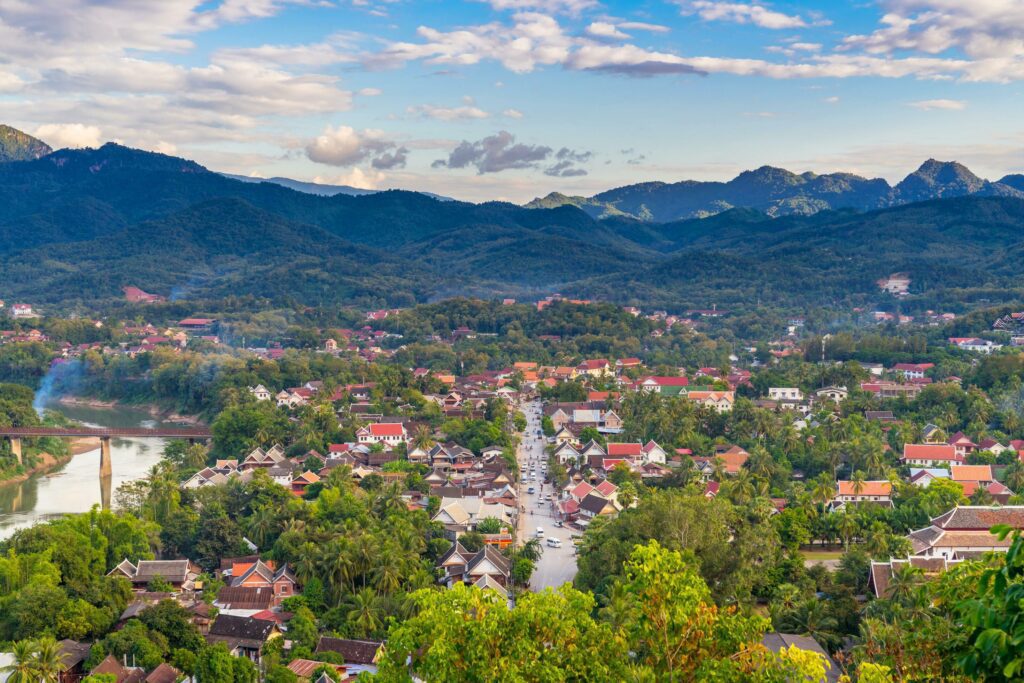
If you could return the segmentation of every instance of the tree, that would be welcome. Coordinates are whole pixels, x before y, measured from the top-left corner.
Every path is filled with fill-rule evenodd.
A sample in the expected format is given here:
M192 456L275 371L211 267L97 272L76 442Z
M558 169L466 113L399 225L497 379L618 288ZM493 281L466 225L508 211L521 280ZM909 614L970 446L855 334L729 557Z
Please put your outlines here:
M203 648L199 654L195 667L195 675L197 680L206 683L235 683L234 668L234 659L228 650L226 645L222 643L217 644Z
M498 534L505 525L498 518L488 517L478 521L476 525L476 531L482 534Z
M555 591L522 594L512 609L507 604L507 599L494 592L458 584L450 591L421 590L410 596L415 606L414 616L392 627L379 669L383 680L408 680L411 674L421 680L470 680L485 683L514 680L583 680L606 681L627 679L625 643L608 626L592 619L593 598L566 585Z
M35 664L36 643L28 639L14 642L11 649L12 662L0 668L0 672L8 674L7 683L36 683L39 679Z

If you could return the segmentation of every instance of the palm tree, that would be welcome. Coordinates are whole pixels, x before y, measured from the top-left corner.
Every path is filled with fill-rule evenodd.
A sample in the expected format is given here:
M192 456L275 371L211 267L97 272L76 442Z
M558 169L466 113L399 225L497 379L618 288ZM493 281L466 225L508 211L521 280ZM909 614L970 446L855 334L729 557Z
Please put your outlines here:
M433 433L429 426L422 424L419 425L414 433L412 440L412 444L413 448L420 448L426 451L434 445Z
M887 591L888 597L902 604L908 603L913 595L918 585L922 583L923 571L919 568L915 567L909 563L901 564L894 568L893 574L889 582Z
M67 668L63 660L59 643L53 637L47 636L36 641L35 646L36 650L34 659L35 669L41 683L58 683L62 672Z
M736 477L730 484L729 490L730 494L730 498L735 505L742 505L748 503L755 497L756 491L753 479L749 470L745 469L741 469Z
M859 530L859 525L855 517L845 510L839 517L837 523L837 529L843 538L844 542L844 550L849 551L850 538L856 535Z
M823 513L826 505L835 498L836 492L836 485L834 481L828 477L827 473L823 473L815 480L812 492L812 499L820 505L821 511Z
M635 602L625 586L620 582L616 582L605 600L605 606L600 609L599 614L602 619L610 625L615 632L619 633L635 621Z
M403 574L400 562L400 558L394 548L387 548L381 557L380 561L374 569L372 573L377 586L378 591L383 594L388 595L395 593L400 588Z
M526 541L518 551L521 557L523 557L533 562L538 562L543 552L543 548L538 538L534 537Z
M370 637L382 627L381 613L382 614L380 597L371 589L363 588L351 596L347 604L346 619L351 626L355 629L358 636L365 638Z
M855 496L859 496L862 492L865 486L865 475L863 471L857 470L851 475L851 488Z
M31 640L14 641L12 648L13 663L0 668L0 672L8 673L7 683L38 683L40 675L36 668L35 656L36 652L36 644Z

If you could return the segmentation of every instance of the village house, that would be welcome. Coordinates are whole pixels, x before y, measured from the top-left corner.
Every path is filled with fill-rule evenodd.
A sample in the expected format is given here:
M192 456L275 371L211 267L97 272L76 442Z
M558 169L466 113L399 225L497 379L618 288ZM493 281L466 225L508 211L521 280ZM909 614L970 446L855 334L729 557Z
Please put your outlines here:
M12 305L11 309L11 317L18 319L31 318L38 317L30 304L17 303Z
M357 676L361 673L376 674L379 651L384 644L380 641L356 640L321 636L316 647L316 654L331 652L341 655L350 676Z
M973 352L981 353L986 355L1002 348L1002 344L997 344L989 340L977 338L962 338L950 337L949 342L956 347L962 350Z
M142 560L134 564L126 559L109 571L107 576L127 578L132 584L134 590L145 590L150 583L159 579L169 584L177 591L190 591L194 589L195 581L201 573L201 569L187 559L158 561L154 560Z
M1016 529L1024 529L1024 506L959 506L931 520L930 526L911 532L908 536L915 556L934 557L943 557L947 559L972 559L987 551L1005 552L1013 540L1008 535L1003 541L989 531L993 526L1004 524Z
M687 395L688 399L704 407L713 409L720 413L731 412L735 399L735 393L732 391L690 391Z
M892 482L877 480L859 482L840 480L837 484L837 493L832 502L832 508L838 508L850 503L872 503L888 507L892 506L891 494L892 490Z
M219 614L211 626L209 633L205 637L209 644L224 643L232 655L238 657L245 657L259 664L263 647L272 639L282 637L275 621L223 614Z
M897 375L901 374L905 379L909 380L925 378L926 372L936 366L932 363L897 363L890 370L890 374Z
M924 579L929 580L963 561L959 559L954 560L943 557L928 557L913 556L903 559L891 559L887 561L871 561L868 582L868 587L874 594L876 598L890 598L890 584L895 573L903 567L908 566L921 570Z
M970 438L966 436L963 432L958 432L948 439L948 443L954 447L956 452L959 457L964 458L969 454L974 452L979 449L978 445L973 443Z
M249 391L257 401L269 401L274 396L263 384L259 384L255 387L250 387Z
M904 464L926 467L949 466L963 463L965 456L958 454L955 447L950 444L912 444L906 443L904 447L903 453L900 459Z
M408 437L406 429L404 424L400 422L394 423L374 423L358 429L356 433L359 444L370 444L381 443L390 446L394 446L400 443L405 443Z
M493 590L507 597L510 580L511 562L492 545L486 545L478 552L470 552L457 541L438 559L437 568L443 573L439 581L449 589L458 583L476 586L483 589Z
M818 390L814 393L817 399L822 401L826 400L831 401L836 404L840 404L848 398L849 392L845 386L829 386Z

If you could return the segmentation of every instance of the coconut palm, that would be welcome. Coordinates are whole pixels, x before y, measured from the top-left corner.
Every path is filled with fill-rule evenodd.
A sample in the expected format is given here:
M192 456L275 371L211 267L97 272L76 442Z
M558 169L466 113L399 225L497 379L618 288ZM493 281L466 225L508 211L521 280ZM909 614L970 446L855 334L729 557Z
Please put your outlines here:
M52 637L48 636L40 639L35 643L35 653L34 660L36 673L40 683L58 683L62 672L67 668L63 660L59 643Z
M851 488L855 496L859 496L863 491L866 484L864 471L858 470L851 475Z
M903 604L909 603L915 592L917 586L921 584L923 579L923 571L919 568L912 566L909 562L895 567L888 585L887 593L889 598Z
M11 647L12 663L0 668L0 673L8 674L7 683L38 683L40 675L36 667L36 644L29 640L15 641Z
M370 637L382 628L382 603L380 598L372 589L364 588L350 596L346 604L346 619L359 637Z

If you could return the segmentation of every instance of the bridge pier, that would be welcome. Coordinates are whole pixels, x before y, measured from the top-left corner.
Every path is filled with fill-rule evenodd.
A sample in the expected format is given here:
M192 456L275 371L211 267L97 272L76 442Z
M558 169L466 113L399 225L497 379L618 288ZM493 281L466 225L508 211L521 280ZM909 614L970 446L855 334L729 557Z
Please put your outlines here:
M22 445L21 438L13 436L9 438L12 453L16 458L19 465L23 463Z
M100 474L101 478L112 476L111 449L111 437L100 437Z

